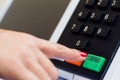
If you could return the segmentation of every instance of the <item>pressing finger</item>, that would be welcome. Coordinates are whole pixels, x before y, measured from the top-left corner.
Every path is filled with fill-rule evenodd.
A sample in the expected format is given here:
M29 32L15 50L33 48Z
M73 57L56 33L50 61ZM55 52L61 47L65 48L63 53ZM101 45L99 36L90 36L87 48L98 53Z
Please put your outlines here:
M48 57L53 58L60 58L69 60L78 61L82 61L86 59L87 54L83 52L79 51L75 49L71 49L59 44L49 42L45 40L39 39L37 39L37 44L41 51L42 49L43 53L45 53Z

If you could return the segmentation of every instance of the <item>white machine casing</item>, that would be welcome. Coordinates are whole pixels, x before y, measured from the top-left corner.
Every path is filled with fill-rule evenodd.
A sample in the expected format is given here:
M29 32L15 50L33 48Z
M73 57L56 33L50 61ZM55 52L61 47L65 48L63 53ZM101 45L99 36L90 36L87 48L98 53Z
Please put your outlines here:
M11 5L13 1L14 0L0 0L0 22L1 22L7 12Z

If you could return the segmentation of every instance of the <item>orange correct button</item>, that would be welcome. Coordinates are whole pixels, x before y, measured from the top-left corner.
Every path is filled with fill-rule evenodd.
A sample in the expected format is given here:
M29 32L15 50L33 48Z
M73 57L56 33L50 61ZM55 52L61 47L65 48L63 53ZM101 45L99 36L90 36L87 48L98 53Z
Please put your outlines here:
M73 65L80 67L82 63L82 61L78 62L76 62L69 60L64 61L66 62Z

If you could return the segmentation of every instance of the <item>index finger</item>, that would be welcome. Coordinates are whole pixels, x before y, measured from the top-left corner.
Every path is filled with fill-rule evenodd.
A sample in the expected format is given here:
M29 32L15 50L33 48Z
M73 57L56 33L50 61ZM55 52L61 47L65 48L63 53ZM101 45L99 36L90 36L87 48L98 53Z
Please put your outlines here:
M62 45L56 43L52 43L42 39L38 39L37 42L37 44L40 50L44 53L46 53L44 54L50 58L58 58L67 60L78 61L84 61L86 58L87 54L83 52L79 51L75 49L71 49Z

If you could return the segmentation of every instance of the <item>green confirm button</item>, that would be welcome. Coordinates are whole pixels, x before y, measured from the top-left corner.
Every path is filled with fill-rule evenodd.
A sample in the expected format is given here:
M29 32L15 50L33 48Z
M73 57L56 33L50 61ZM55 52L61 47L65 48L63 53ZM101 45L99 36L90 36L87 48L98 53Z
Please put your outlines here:
M83 64L83 67L90 70L97 72L100 72L106 60L105 58L98 56L90 54L89 53L86 59Z

